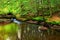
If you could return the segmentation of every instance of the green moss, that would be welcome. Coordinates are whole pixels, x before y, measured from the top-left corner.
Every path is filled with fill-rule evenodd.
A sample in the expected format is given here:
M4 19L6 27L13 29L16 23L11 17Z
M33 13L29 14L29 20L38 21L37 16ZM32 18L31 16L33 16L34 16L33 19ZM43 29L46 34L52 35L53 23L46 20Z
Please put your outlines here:
M41 21L43 20L43 17L41 16L37 16L39 17L33 17L32 20Z
M60 25L60 22L56 21L51 21L53 22L46 22L49 24L56 25Z

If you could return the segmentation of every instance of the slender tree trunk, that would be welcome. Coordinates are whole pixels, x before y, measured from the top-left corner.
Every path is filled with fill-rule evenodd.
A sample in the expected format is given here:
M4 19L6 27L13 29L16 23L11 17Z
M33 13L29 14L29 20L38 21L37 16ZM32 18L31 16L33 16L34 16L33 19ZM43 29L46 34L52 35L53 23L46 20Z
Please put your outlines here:
M51 6L50 2L51 4L50 0L47 0L49 9L50 11L50 16L52 16L52 11Z

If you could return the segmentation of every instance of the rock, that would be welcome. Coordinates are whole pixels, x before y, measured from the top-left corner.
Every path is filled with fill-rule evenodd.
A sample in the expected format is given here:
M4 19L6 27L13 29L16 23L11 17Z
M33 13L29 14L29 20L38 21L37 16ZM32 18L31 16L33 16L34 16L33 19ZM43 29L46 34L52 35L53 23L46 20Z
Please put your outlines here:
M30 20L26 22L31 23L37 24L37 21L34 21Z
M39 30L47 30L48 28L43 26L39 26L38 29Z

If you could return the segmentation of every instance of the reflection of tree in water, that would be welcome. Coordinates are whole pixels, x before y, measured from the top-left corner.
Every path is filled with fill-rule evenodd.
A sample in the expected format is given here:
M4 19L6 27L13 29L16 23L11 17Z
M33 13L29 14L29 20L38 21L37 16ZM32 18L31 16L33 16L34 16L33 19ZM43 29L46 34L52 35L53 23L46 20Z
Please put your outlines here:
M24 29L22 30L24 30L23 34L23 38L25 39L22 40L36 40L41 37L38 36L41 36L41 31L40 33L38 29L39 25L29 24L25 24L28 26L25 27L24 25Z
M38 29L40 27L44 28L44 27L42 27L41 25L29 24L29 23L23 23L24 27L23 26L21 26L23 28L22 40L49 40L50 39L50 40L54 40L52 38L56 37L56 35L60 35L58 33L60 33L58 32L57 34L57 31L55 30L53 31L53 34L51 34L51 30L50 29L45 30L46 28L44 30ZM57 37L59 39L58 36ZM56 33L56 34L55 33ZM54 35L55 35L55 36Z

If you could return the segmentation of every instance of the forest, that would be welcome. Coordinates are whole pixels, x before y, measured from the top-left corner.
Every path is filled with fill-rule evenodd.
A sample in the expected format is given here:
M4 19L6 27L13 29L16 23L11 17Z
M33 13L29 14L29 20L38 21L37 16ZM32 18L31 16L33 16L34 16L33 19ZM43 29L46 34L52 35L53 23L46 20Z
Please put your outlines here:
M44 21L45 20L45 22L50 22L54 24L54 22L59 24L60 23L60 17L59 16L60 15L60 0L10 0L10 1L9 0L4 0L3 2L2 0L0 1L0 14L8 14L8 13L11 13L16 16L17 19L18 18L18 19L25 21L26 20ZM56 17L57 19L53 18ZM55 14L56 16L54 16ZM58 14L57 13L58 13ZM57 15L56 14L57 14ZM58 21L57 21L58 20Z

